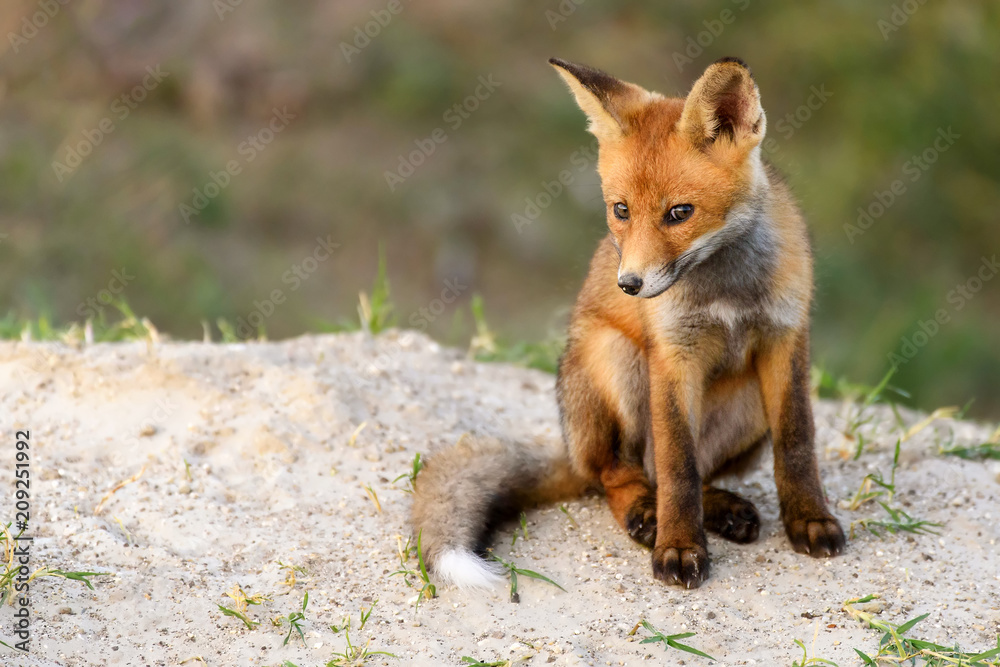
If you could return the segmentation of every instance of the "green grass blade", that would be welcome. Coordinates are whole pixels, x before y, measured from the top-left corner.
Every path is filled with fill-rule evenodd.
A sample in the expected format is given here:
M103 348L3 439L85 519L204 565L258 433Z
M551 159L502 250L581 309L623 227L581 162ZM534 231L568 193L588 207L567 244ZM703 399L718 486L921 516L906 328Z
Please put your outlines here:
M858 655L860 657L864 660L864 664L867 666L877 667L877 663L870 657L866 654L856 648L852 650L854 650Z
M904 634L918 623L926 619L929 615L931 614L927 613L920 616L914 618L901 625L897 629L897 634L902 635Z
M890 380L895 374L897 370L897 367L892 367L881 380L866 396L863 402L864 407L869 406L877 401L887 386Z
M699 650L668 638L665 642L673 648L715 661L715 658Z
M869 594L861 598L852 599L847 601L845 605L861 604L873 601L873 600L878 599L878 595L873 594Z
M983 443L983 444L966 447L949 447L939 450L940 455L954 456L968 460L984 460L989 459L996 460L1000 460L1000 444L994 443Z
M67 572L59 570L47 570L46 572L51 575L61 577L72 580L80 581L86 584L90 590L94 590L94 587L87 577L98 576L112 576L112 573L100 572Z
M549 578L537 572L524 569L517 568L512 570L512 574L515 571L520 574L527 577L544 581L566 592L569 592L560 585Z
M988 658L1000 657L1000 645L998 648L992 649L982 653L971 656L969 658L973 663L984 660Z
M430 583L429 576L426 567L424 559L422 555L422 529L418 534L418 542L417 547L418 561L422 577L426 583Z
M691 637L697 633L691 632L682 633L666 636L644 619L639 622L652 636L641 641L640 644L663 642L665 651L670 648L702 657L715 661L715 658L695 648L675 640Z
M251 620L244 614L238 611L220 605L216 605L224 615L236 618L243 622L248 629L253 629L259 622Z

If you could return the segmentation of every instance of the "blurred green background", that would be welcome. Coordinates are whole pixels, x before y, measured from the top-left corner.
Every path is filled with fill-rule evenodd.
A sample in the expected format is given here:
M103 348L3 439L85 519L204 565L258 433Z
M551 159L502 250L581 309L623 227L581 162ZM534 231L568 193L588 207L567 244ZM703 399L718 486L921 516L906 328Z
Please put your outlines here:
M509 342L558 338L605 222L585 119L546 60L552 55L592 65L668 95L683 95L704 67L723 55L743 57L755 71L769 119L770 159L797 192L814 237L817 288L812 344L815 363L835 374L873 383L887 370L892 352L906 360L895 379L923 409L975 399L972 415L1000 417L1000 283L982 263L1000 250L1000 4L992 0L948 2L649 2L592 0L503 3L397 0L271 3L143 0L4 1L0 21L0 304L13 319L46 317L62 324L96 315L114 295L176 338L202 338L202 321L262 322L271 339L329 329L356 317L359 290L370 290L383 243L398 321L453 344L467 344L474 328L469 299L481 293L491 326ZM551 183L568 169L573 183L561 193Z

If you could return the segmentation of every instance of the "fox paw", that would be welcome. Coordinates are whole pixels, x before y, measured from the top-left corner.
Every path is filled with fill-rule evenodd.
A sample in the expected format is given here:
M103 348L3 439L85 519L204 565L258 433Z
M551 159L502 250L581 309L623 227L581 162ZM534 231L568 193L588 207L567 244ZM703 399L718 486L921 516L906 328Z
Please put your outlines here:
M629 536L635 541L651 549L655 543L657 530L656 503L655 496L650 494L637 498L632 504L626 514L625 525Z
M666 583L681 585L688 589L697 588L708 578L710 568L708 553L705 547L700 546L682 547L673 547L664 545L655 547L652 554L652 564L654 577Z
M759 535L760 519L755 506L749 501L731 492L719 489L710 489L704 495L704 525L707 530L714 532L728 540L739 543L749 543L755 541Z
M829 515L815 519L793 519L785 522L786 532L795 551L817 557L829 557L839 555L844 549L846 540L842 528L836 519Z

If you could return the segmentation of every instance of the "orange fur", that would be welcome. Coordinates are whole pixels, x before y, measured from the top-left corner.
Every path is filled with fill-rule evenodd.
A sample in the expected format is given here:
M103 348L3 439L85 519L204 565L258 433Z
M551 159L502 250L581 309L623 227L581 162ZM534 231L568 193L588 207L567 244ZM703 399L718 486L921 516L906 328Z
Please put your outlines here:
M715 478L747 463L768 439L772 441L781 516L794 549L817 556L835 555L844 548L844 533L827 508L816 464L808 383L809 310L812 293L812 261L804 222L786 186L761 162L760 147L767 123L750 70L740 61L728 58L709 66L685 99L669 99L586 66L551 60L587 116L600 148L598 163L610 232L598 245L572 316L566 349L560 361L557 389L564 439L560 446L468 441L438 453L428 463L415 491L413 518L432 566L447 580L472 586L493 580L493 572L472 553L482 544L491 517L527 502L564 497L594 483L604 488L612 514L634 540L652 548L652 574L663 581L696 587L709 575L706 528L736 542L752 541L759 533L759 517L751 502L709 484Z
M809 307L812 291L812 262L804 223L787 188L762 164L759 147L767 128L759 93L747 66L727 58L709 67L686 99L664 98L585 67L552 60L588 116L600 146L598 166L607 209L608 237L599 245L574 311L558 384L565 436L578 474L605 485L614 516L637 540L653 547L653 574L668 582L697 587L709 572L704 527L740 541L757 537L756 513L746 500L706 485L720 471L757 449L770 433L775 444L775 467L784 521L795 549L819 555L837 554L843 547L843 533L825 506L815 461L807 383ZM644 489L635 476L640 467L655 488ZM678 205L690 215L679 222L671 218ZM630 497L634 508L621 510Z

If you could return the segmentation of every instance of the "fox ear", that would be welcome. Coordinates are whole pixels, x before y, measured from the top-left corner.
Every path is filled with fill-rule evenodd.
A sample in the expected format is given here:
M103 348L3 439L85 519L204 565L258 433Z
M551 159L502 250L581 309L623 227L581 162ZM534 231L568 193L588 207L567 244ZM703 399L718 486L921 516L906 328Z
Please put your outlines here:
M632 123L636 112L657 96L636 85L619 80L599 70L583 65L574 64L552 57L549 62L564 79L576 98L578 104L590 120L589 131L601 141L615 140L627 134L632 128Z
M738 145L745 145L749 148L759 144L765 135L766 119L760 101L759 90L747 65L737 58L724 58L709 66L695 83L686 100L678 128L680 132L688 136L696 146L707 146L723 136Z

